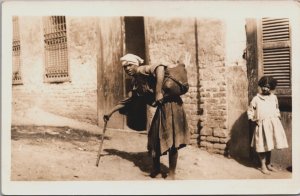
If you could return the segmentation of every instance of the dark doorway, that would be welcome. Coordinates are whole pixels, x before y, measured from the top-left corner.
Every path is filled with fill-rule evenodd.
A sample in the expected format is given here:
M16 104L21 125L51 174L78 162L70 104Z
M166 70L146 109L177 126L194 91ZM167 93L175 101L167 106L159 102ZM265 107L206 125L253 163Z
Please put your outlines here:
M125 49L126 53L131 53L139 56L143 59L145 60L146 56L145 51L145 37L144 18L142 17L126 17L124 18L125 28ZM132 106L131 110L132 109L127 116L127 126L132 129L139 130L144 130L146 129L147 121L147 107L141 102L137 102ZM131 79L128 75L125 78L125 90L127 94L129 90L131 83ZM144 60L144 64L146 63Z
M125 39L126 53L131 53L139 56L144 59L145 59L145 37L144 22L144 18L142 17L125 17Z

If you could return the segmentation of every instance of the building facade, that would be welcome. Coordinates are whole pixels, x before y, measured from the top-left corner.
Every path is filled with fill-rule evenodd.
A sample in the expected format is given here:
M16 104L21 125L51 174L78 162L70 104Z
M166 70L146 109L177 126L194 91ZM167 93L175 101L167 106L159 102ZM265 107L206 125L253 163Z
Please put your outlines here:
M54 114L101 126L103 125L102 115L126 95L130 78L124 74L118 59L124 54L130 52L138 55L145 59L146 64L169 63L180 61L186 64L190 86L189 92L183 96L192 139L191 144L213 153L229 155L235 157L248 158L252 155L250 150L251 130L246 113L250 101L257 91L257 80L264 74L271 75L278 79L279 83L277 91L281 107L282 121L288 137L290 148L280 152L276 152L273 158L278 164L285 166L291 166L291 125L292 113L291 96L292 38L293 34L291 30L292 24L288 18L229 19L219 18L201 18L193 17L189 18L133 17L85 17L63 16L40 17L16 16L13 20L13 78L12 113L26 110L32 107L37 107ZM128 129L125 117L117 114L112 117L110 127L120 129ZM148 124L153 113L153 108L144 108Z

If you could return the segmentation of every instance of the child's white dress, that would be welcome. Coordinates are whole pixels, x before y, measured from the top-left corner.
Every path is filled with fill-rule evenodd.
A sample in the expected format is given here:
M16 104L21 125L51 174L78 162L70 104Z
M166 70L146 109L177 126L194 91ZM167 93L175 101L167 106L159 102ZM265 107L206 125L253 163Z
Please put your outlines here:
M270 95L265 95L257 94L252 100L248 109L247 113L250 120L258 122L254 132L251 144L251 147L254 147L257 152L265 152L270 151L273 149L278 149L287 148L288 146L287 138L280 119L280 113L278 105L278 101L277 96L271 93Z

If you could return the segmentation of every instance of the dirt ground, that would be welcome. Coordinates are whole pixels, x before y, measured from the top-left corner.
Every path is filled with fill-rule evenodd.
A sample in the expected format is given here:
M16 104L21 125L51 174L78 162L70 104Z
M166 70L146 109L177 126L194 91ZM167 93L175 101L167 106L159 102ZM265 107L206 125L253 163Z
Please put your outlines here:
M164 180L164 176L159 176L154 179L148 176L151 168L151 160L147 152L146 146L147 140L147 133L143 132L123 131L108 129L106 133L101 159L98 167L95 166L102 130L99 129L100 132L90 131L64 126L53 126L27 125L25 126L20 125L16 126L12 126L11 135L12 154L11 165L11 181L85 181L116 180ZM283 168L278 168L279 172L273 172L269 175L262 174L259 170L249 163L240 160L230 159L223 156L209 153L194 146L188 146L178 151L179 155L176 180L226 179L274 179L291 178L292 173ZM161 160L163 173L167 173L168 169L168 156L163 156Z
M102 132L102 128L86 123L53 114L36 107L24 111L18 112L14 112L12 116L11 143L11 181L114 181L119 180L123 181L128 180L164 180L165 175L153 179L149 175L151 168L151 159L148 155L146 147L147 145L147 133L131 131L107 129L104 142L101 159L98 167L95 166ZM279 171L270 175L263 174L250 163L240 160L227 158L221 155L211 154L194 146L188 146L179 150L176 180L233 179L277 179L292 178L292 173L283 168L278 168ZM166 155L161 158L161 167L164 173L168 173L168 160Z

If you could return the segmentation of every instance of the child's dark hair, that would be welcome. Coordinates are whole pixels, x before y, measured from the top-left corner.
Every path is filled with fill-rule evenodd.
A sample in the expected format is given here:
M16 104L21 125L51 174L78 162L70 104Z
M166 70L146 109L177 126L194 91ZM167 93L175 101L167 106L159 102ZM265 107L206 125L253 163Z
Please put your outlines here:
M277 80L270 76L265 76L261 77L258 83L259 86L262 87L267 85L267 83L270 87L270 90L274 90L276 88L277 84Z

